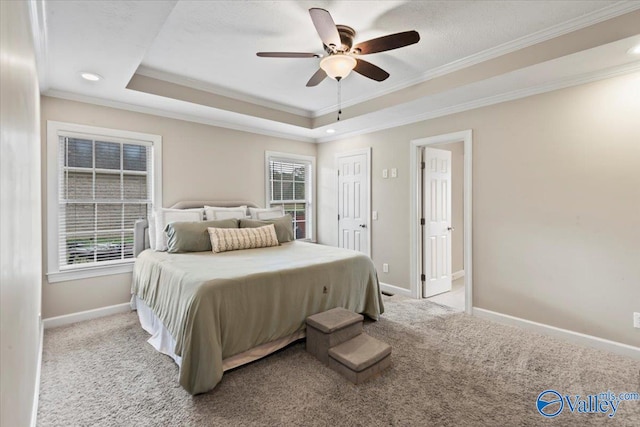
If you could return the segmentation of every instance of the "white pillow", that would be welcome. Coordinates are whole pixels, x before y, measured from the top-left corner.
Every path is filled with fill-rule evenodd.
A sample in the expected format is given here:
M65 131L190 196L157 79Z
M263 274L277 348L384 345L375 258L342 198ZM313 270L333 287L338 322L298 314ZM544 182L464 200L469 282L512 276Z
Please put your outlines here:
M207 220L241 219L246 218L247 205L235 207L217 207L205 206L204 208Z
M169 223L174 222L196 222L203 221L203 208L197 208L195 209L160 209L156 211L155 218L155 251L165 251L168 249L167 242L167 236L164 230Z
M249 208L250 214L252 219L261 220L266 220L280 217L284 216L284 207L281 205L276 207L268 208Z
M156 248L156 239L155 220L155 216L153 211L148 219L148 227L149 245L150 249L155 250Z

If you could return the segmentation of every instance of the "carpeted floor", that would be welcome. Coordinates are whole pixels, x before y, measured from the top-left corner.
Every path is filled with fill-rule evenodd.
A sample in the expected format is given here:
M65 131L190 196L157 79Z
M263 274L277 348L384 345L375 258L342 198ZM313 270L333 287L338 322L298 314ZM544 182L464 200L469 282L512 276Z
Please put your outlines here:
M640 401L621 402L614 419L602 414L577 414L566 409L554 419L546 419L537 412L535 404L539 392L549 389L580 396L602 392L640 392L640 361L569 344L558 340L476 318L427 301L385 297L386 312L381 321L365 323L366 333L392 344L393 366L381 376L360 386L354 386L306 353L301 341L273 355L225 374L221 383L210 393L191 397L177 383L177 365L146 343L147 335L139 326L135 313L122 314L45 331L38 422L40 426L276 426L284 425L307 426L387 426L522 426L555 425L559 426L640 425Z

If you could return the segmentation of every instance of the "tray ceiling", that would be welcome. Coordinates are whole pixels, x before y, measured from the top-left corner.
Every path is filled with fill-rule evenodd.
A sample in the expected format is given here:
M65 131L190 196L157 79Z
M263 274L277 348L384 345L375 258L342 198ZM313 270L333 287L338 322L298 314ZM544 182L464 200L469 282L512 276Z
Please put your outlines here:
M357 31L356 42L406 30L417 30L422 38L418 44L383 53L368 55L366 59L388 71L392 76L384 82L376 82L353 73L342 82L342 99L347 108L338 133L358 133L400 112L407 117L425 112L418 109L430 104L428 99L403 98L407 87L428 83L432 79L612 17L640 9L640 2L580 1L270 1L91 1L46 1L41 4L39 28L41 85L45 94L152 112L230 127L306 140L323 140L329 138L323 133L332 123L337 97L337 83L329 78L313 89L304 85L318 67L319 59L287 59L257 58L257 51L294 51L322 53L322 45L308 14L310 7L323 7L330 11L336 23L349 25ZM577 62L553 58L558 65L544 68L548 83L555 78L554 72L566 80L566 68ZM625 57L624 52L610 63L599 64L600 69L637 62L637 58ZM94 85L79 78L80 71L92 71L105 79ZM508 76L508 86L517 77L526 81L528 76L521 70L517 76ZM508 67L486 78L515 72ZM488 81L493 91L500 91L500 82ZM587 66L576 74L597 71ZM624 34L629 41L634 43L633 34Z

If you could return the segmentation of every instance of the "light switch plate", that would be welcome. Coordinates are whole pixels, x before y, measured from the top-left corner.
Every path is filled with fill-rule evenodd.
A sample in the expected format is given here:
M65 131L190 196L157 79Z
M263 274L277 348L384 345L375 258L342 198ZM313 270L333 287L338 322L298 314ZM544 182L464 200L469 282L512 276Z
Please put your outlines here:
M388 169L383 169L382 172L382 178L386 179L387 177L388 179Z
M389 265L387 263L383 263L383 271L384 273L388 273L389 269Z
M633 322L634 328L640 328L640 312L634 312L633 315L634 324Z
M391 178L397 178L398 174L397 172L397 168L392 168L391 171Z
M373 211L372 214L372 219L374 220L378 220L378 213L377 211Z

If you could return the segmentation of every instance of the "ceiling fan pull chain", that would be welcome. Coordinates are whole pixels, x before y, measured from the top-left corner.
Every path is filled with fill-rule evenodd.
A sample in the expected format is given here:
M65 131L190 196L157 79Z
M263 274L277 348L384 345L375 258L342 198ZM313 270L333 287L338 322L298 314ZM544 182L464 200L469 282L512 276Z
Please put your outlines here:
M337 79L338 100L338 110L337 121L340 121L340 117L342 113L341 108L341 79Z

